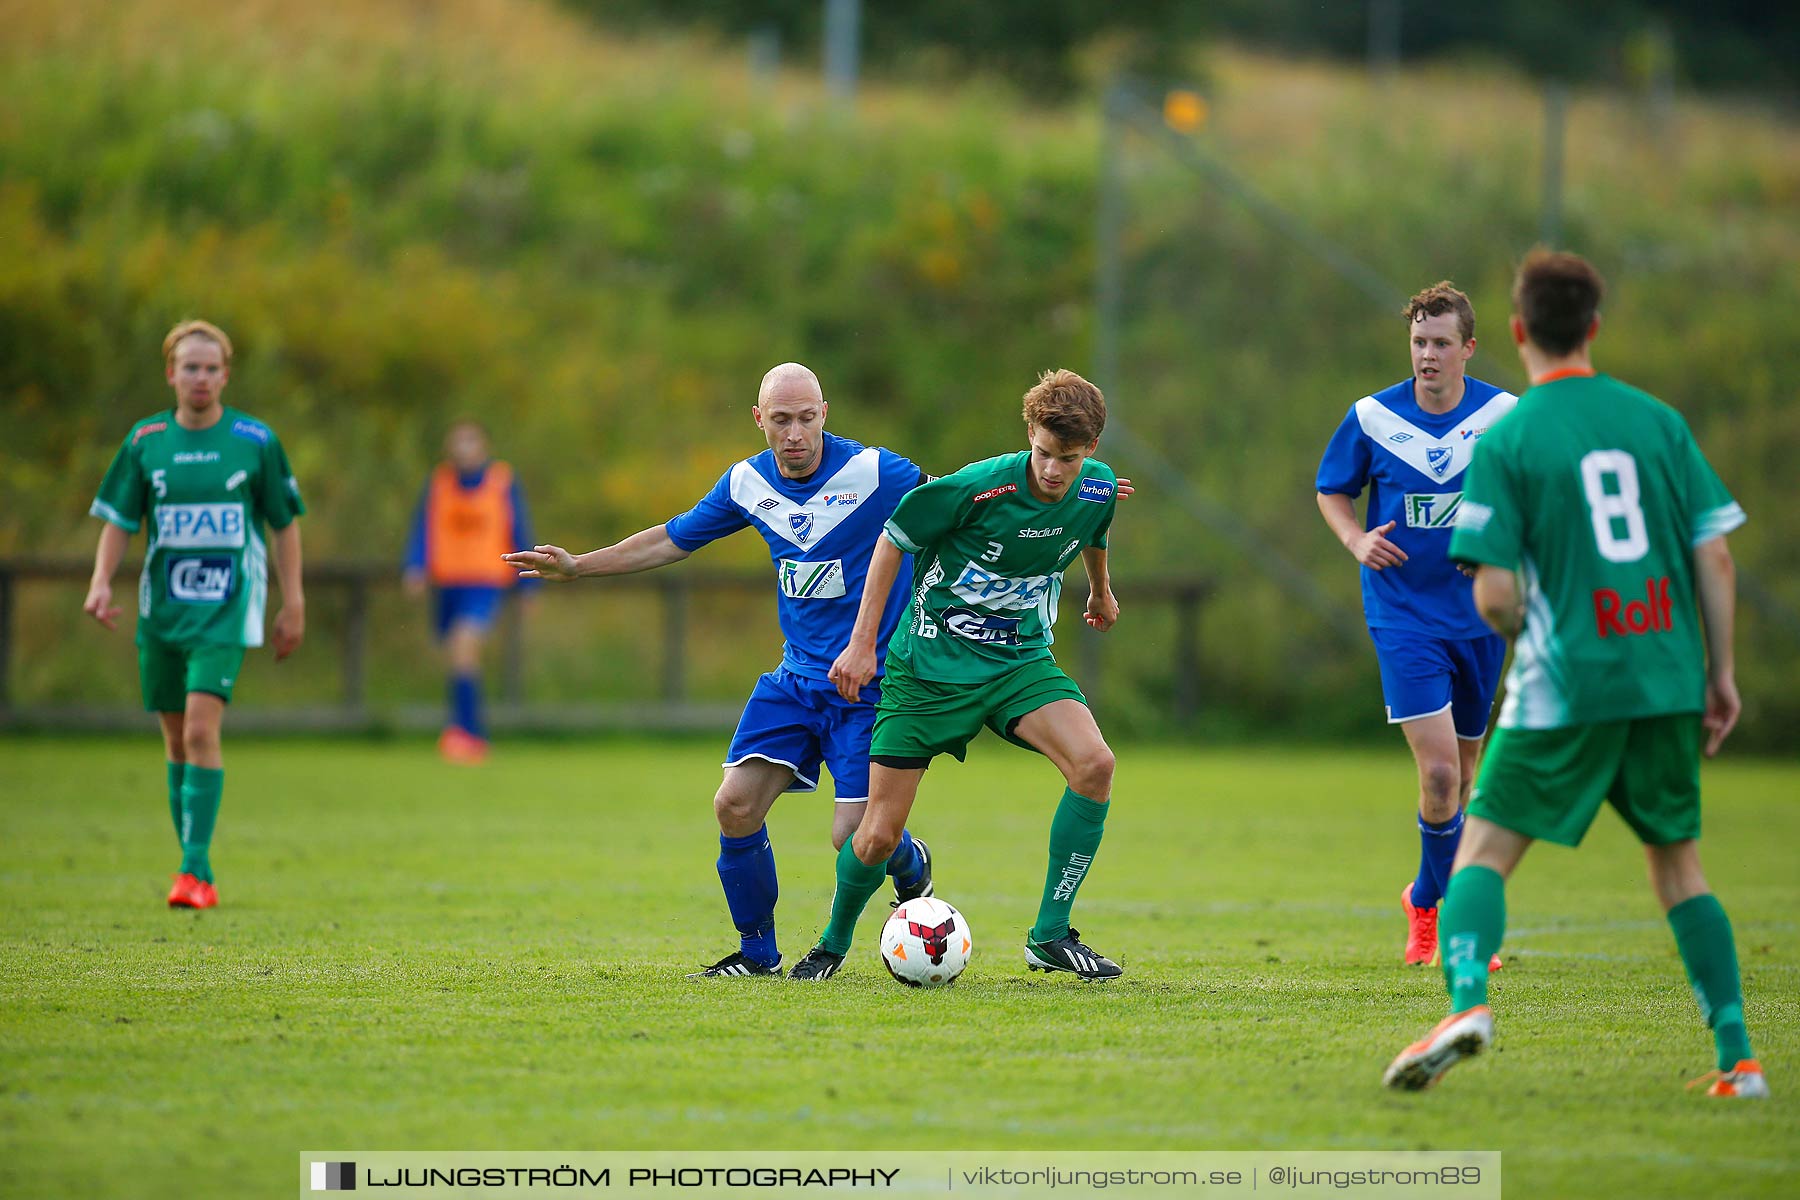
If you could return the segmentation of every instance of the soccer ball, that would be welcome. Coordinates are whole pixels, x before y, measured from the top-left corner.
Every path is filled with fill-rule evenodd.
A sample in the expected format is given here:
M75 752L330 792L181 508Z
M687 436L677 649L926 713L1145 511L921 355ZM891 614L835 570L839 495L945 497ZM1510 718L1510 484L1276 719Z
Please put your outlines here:
M908 987L940 987L954 982L967 966L972 950L972 941L966 918L951 905L933 896L906 901L896 909L882 928L881 959L894 979Z

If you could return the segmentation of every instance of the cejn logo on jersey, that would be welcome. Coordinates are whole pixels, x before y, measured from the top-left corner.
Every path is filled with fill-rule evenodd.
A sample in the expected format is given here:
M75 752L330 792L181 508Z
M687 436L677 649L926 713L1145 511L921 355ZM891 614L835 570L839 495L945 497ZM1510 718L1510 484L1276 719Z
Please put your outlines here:
M157 541L159 546L178 549L242 548L246 540L246 525L244 507L241 502L165 504L156 507Z
M1035 608L1047 594L1054 577L1043 575L1014 578L995 574L970 561L951 587L952 592L965 602L999 610Z
M1022 642L1017 630L1023 617L1003 617L963 607L951 607L944 610L941 616L942 624L956 635L970 641L988 645L1018 646Z
M785 559L779 563L778 580L783 595L797 599L825 599L843 597L846 593L845 577L842 560L837 559L813 562Z
M1597 589L1592 593L1597 631L1599 638L1666 632L1672 630L1672 602L1669 595L1670 579L1666 576L1659 579L1645 579L1645 598L1627 603L1619 592L1610 588Z
M170 561L168 571L168 593L171 599L183 603L220 604L230 597L234 572L233 559L225 556L179 557Z
M1407 527L1414 528L1448 529L1455 525L1462 502L1462 492L1442 493L1406 493L1405 498Z

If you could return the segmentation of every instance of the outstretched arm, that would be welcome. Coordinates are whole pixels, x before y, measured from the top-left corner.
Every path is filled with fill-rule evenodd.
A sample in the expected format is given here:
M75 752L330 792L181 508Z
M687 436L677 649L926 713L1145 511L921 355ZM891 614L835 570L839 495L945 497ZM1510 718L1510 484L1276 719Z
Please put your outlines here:
M1352 498L1346 494L1319 492L1317 496L1317 503L1323 517L1338 539L1361 564L1377 571L1404 563L1408 556L1385 536L1395 528L1396 522L1390 521L1374 529L1365 530L1356 515Z
M302 578L302 554L299 521L293 520L272 534L275 567L282 594L282 606L277 615L273 631L273 646L277 662L284 659L298 648L304 636L305 602Z
M1098 631L1107 632L1116 622L1119 615L1119 606L1111 590L1108 569L1108 553L1106 548L1090 546L1082 551L1082 560L1090 585L1090 592L1084 616L1086 623Z
M1513 637L1519 633L1523 624L1523 604L1518 589L1516 576L1512 570L1488 564L1481 564L1476 571L1474 587L1474 599L1479 613L1487 624L1502 636Z
M835 661L827 675L843 698L853 703L861 701L860 689L874 677L877 660L877 640L882 615L904 556L902 551L883 533L876 541L866 578L856 620L848 644Z
M664 524L641 531L611 546L575 555L556 545L540 545L532 549L502 555L505 561L519 569L521 579L540 579L556 582L567 582L583 577L628 574L650 570L689 558L689 552L680 548L670 538Z
M1723 535L1708 540L1695 547L1694 558L1697 588L1707 654L1705 714L1703 719L1707 734L1704 752L1709 757L1714 756L1739 719L1741 703L1735 683L1733 638L1735 618L1735 565Z
M108 630L116 629L116 620L124 610L112 604L111 578L115 573L127 547L130 535L125 529L108 521L103 524L96 550L95 563L88 593L83 606L84 611Z

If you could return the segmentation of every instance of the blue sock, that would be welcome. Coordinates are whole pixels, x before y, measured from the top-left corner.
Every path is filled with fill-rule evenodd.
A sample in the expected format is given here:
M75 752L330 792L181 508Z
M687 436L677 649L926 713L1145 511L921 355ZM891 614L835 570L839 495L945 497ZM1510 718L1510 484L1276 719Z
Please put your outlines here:
M450 706L453 725L477 737L486 737L481 711L480 681L478 676L457 674L452 677L450 685Z
M765 826L751 835L735 838L721 834L717 869L734 925L740 934L742 954L761 965L773 965L780 957L775 938L774 911L778 896L778 884L772 846Z
M1464 823L1464 815L1460 811L1447 822L1432 823L1419 816L1418 821L1422 850L1419 871L1413 886L1412 903L1417 908L1431 908L1438 904L1445 891Z
M903 829L899 843L887 862L886 871L900 887L909 887L918 884L924 865L908 829Z

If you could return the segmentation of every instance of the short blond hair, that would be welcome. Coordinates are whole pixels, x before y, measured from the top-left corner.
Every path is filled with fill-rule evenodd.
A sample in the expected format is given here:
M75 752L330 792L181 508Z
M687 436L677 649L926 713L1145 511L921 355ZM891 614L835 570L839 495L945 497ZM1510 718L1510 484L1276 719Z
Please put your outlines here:
M221 349L225 363L229 367L233 356L232 342L222 329L207 321L199 319L188 319L174 326L165 337L162 346L166 365L172 364L174 356L181 342L191 336L200 336L217 344Z
M1101 391L1093 384L1073 371L1058 369L1042 372L1036 385L1024 395L1023 417L1028 426L1048 430L1065 445L1090 444L1100 436L1106 421L1106 404Z

